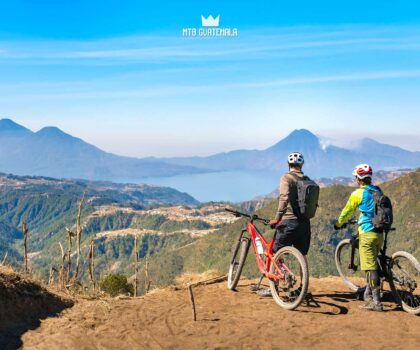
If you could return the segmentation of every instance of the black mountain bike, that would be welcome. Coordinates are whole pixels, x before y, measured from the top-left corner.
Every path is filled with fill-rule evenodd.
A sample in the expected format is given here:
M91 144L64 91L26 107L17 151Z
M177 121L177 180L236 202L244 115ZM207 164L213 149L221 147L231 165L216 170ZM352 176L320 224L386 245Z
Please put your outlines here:
M395 227L384 233L384 241L383 246L378 257L379 273L381 277L381 288L383 291L383 282L386 281L389 285L395 300L406 312L417 315L420 314L420 265L414 256L404 251L399 251L395 253L390 257L386 255L388 235L389 231L394 231ZM359 296L363 295L366 283L365 273L359 269L359 241L357 233L350 238L342 240L337 246L335 254L335 260L338 271L344 282L352 291L357 292ZM357 224L357 220L351 219L348 224Z

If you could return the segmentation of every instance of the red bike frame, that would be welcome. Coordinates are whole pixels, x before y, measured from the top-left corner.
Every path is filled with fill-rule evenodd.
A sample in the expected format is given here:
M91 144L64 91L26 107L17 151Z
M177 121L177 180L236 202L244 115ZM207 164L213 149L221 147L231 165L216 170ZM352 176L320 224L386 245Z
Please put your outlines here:
M261 273L271 280L279 281L279 280L284 278L283 270L291 273L290 269L285 265L283 261L280 262L281 269L276 263L273 259L275 254L273 252L273 247L275 240L275 234L271 242L268 242L262 234L257 229L252 221L247 223L247 230L250 235L255 256L256 256L257 265ZM257 246L255 241L258 236L263 246L263 254L258 254ZM269 272L271 264L273 264L276 270L277 274L273 274ZM262 255L266 257L263 261Z

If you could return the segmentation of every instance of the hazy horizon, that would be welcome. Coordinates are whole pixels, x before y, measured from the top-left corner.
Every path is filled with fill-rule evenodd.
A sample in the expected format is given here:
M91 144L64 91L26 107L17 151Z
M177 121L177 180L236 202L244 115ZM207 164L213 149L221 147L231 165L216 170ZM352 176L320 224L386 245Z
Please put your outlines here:
M201 156L205 157L220 153L238 150L254 150L252 149L263 150L272 146L289 135L290 133L276 139L271 143L262 144L258 147L252 144L251 143L242 147L229 149L221 149L220 151L206 154L201 154L195 153L187 154L165 155L147 154L143 156L139 156L115 152L104 149L95 144L76 135L69 134L75 138L80 138L84 141L89 143L94 146L98 147L107 152L123 156L130 156L139 158L146 157L178 157ZM382 143L381 140L372 136L348 135L346 137L338 138L339 132L336 132L330 136L323 135L315 133L311 130L305 129L316 135L319 139L322 146L335 146L350 149L357 147L359 141L364 138L370 138ZM32 129L11 118L2 118L0 115L0 121L4 119L8 119L22 126L27 128L33 132L37 132L46 127L58 127L55 125L45 125L38 129ZM403 148L399 143L389 143L383 142L387 144ZM70 134L65 130L58 128L65 133ZM418 151L415 148L413 151Z

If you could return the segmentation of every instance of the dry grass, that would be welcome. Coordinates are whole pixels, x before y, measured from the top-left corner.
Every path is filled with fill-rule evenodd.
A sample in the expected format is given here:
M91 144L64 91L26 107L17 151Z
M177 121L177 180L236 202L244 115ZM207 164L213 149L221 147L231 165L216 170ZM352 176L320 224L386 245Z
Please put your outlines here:
M15 272L11 266L7 265L0 265L0 273L7 274L11 274Z
M211 279L217 277L218 277L222 274L219 271L215 270L209 270L202 273L185 272L182 275L177 277L175 281L177 286L185 286L188 284L193 284Z

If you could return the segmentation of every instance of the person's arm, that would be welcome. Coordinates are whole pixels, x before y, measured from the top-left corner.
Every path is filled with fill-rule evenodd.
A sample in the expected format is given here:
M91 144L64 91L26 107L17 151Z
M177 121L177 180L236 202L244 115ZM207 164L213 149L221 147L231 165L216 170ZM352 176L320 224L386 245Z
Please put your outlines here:
M349 198L338 219L335 224L335 227L338 228L342 227L354 214L361 202L362 197L360 196L358 191L356 190L351 194Z
M280 191L279 199L279 203L278 208L276 214L275 220L280 221L285 212L286 212L289 201L290 189L291 182L285 175L281 177L280 184L279 193Z

